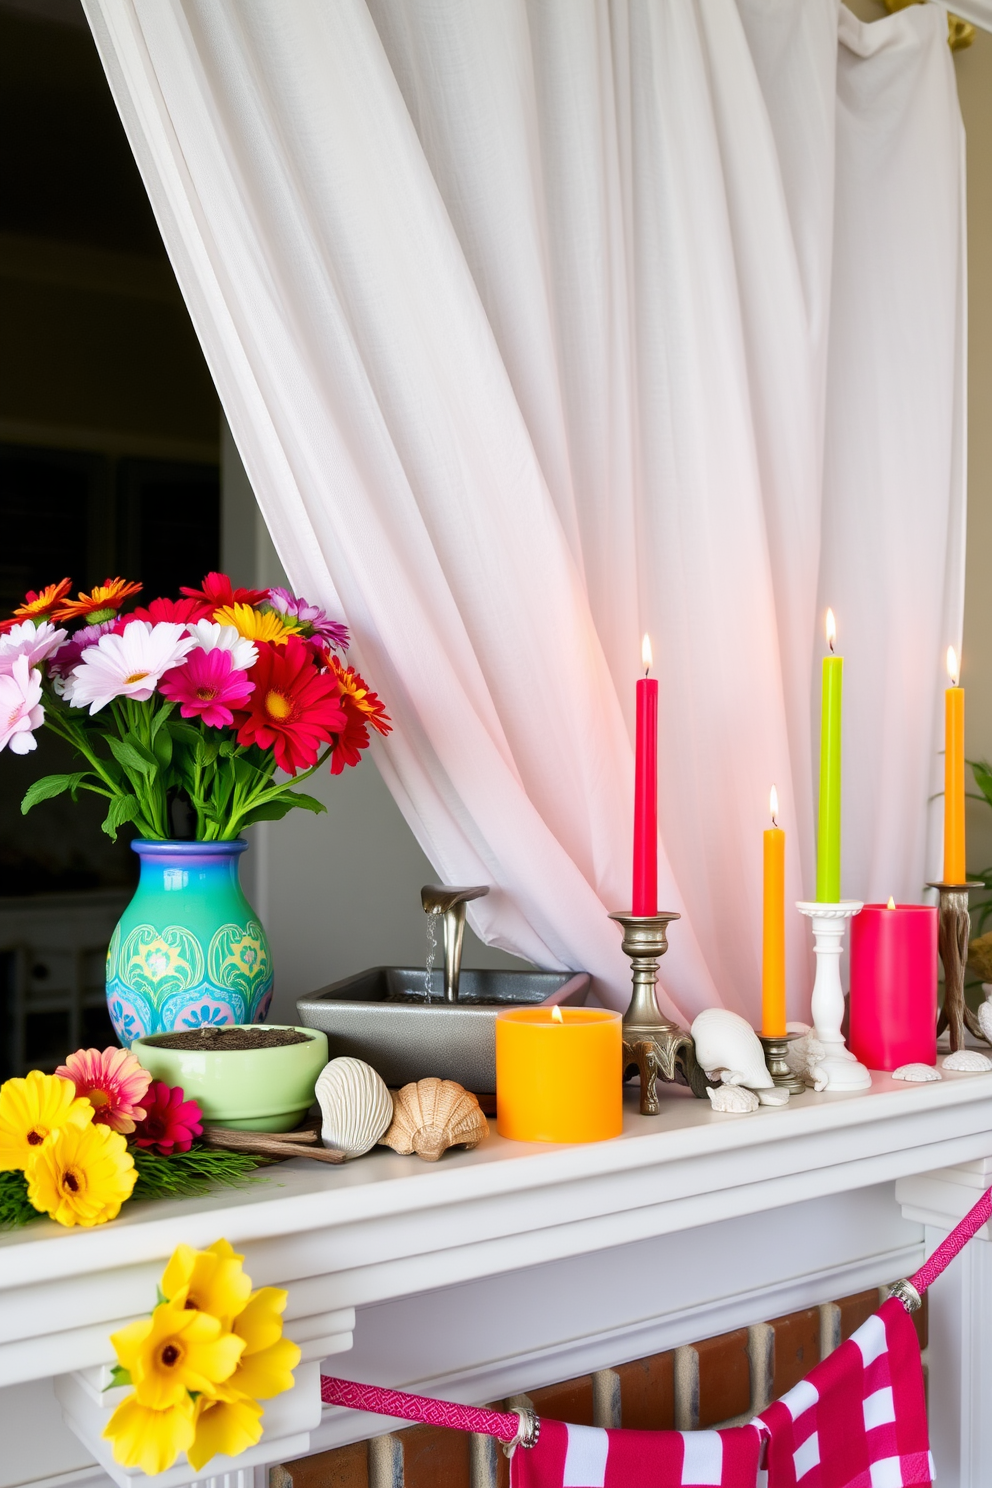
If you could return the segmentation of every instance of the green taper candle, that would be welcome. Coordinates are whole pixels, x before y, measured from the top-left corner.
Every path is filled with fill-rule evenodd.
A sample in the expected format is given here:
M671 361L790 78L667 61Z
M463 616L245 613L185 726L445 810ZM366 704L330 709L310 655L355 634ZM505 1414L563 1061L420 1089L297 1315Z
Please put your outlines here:
M823 903L838 903L840 898L841 788L841 742L843 658L833 654L836 632L833 611L828 609L826 622L827 638L831 653L823 658L822 669L821 736L817 857L816 901Z

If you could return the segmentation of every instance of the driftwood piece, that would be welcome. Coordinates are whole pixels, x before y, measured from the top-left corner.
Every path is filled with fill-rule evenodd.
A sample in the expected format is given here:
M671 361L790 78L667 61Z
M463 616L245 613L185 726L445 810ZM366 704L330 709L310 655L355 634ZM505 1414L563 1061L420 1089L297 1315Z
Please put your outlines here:
M346 1155L338 1150L325 1148L318 1143L316 1132L309 1128L280 1134L230 1129L205 1122L201 1139L205 1147L251 1154L278 1160L293 1158L308 1158L332 1164L342 1164Z

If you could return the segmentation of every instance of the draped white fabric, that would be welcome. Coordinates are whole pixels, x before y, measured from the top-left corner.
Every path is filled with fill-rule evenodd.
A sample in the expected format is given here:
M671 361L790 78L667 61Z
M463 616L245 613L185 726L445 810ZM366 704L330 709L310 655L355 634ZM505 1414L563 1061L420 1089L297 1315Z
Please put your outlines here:
M633 702L642 631L652 634L661 688L661 905L683 912L663 966L664 1000L686 1020L712 1002L756 1013L760 962L761 834L774 781L788 834L788 898L813 893L817 692L823 607L833 604L846 657L844 892L917 899L928 867L927 798L937 779L942 652L959 634L964 595L962 135L943 13L917 6L867 28L830 0L83 0L107 72L237 443L286 570L300 592L344 611L359 661L397 723L378 761L412 829L447 882L492 882L498 891L472 908L480 935L541 964L592 969L604 1000L625 1006L630 974L606 911L630 903ZM809 1010L804 923L790 915L791 1013Z

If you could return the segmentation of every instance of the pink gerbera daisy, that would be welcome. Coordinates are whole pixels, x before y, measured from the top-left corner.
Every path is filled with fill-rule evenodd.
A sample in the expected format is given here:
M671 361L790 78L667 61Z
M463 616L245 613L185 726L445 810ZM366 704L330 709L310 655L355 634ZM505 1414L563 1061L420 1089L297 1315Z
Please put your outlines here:
M185 659L184 663L166 672L159 685L159 690L168 700L179 703L181 715L185 718L201 717L208 727L227 727L233 723L232 708L243 708L254 690L254 683L247 678L245 672L234 667L231 652L218 648L207 651L197 647Z
M134 1141L138 1147L147 1148L163 1156L189 1151L194 1138L202 1134L202 1113L197 1101L186 1099L182 1087L170 1087L162 1081L156 1080L151 1084L146 1102L148 1109L146 1116L137 1129Z
M94 1049L80 1050L69 1056L65 1064L56 1070L57 1075L74 1083L78 1096L88 1099L94 1108L93 1123L102 1123L121 1133L131 1133L146 1114L142 1101L151 1085L151 1076L140 1064L134 1055L120 1048L108 1048L102 1051Z

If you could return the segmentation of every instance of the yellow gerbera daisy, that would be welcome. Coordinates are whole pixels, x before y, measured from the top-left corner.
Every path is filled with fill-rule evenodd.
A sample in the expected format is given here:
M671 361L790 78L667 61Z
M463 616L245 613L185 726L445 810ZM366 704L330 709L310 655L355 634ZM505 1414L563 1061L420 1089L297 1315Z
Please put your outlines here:
M198 1410L193 1444L186 1449L189 1464L198 1472L216 1453L233 1457L259 1442L263 1430L261 1420L264 1409L253 1400L223 1388L224 1398L214 1400L202 1395L196 1403Z
M295 620L276 611L260 611L245 603L236 603L219 608L214 612L213 620L221 625L232 626L244 637L253 641L264 641L283 645L289 635L297 632L300 627Z
M138 1403L158 1411L177 1404L191 1391L210 1394L233 1374L245 1345L243 1340L224 1330L217 1319L204 1312L164 1303L156 1307L150 1318L134 1322L111 1337L120 1365L131 1375Z
M156 1410L140 1404L134 1394L130 1394L117 1407L102 1434L105 1439L113 1443L114 1459L126 1468L139 1468L149 1476L157 1475L173 1465L180 1452L189 1450L193 1443L197 1410L196 1403L186 1394L179 1403L164 1410Z
M245 1308L251 1294L251 1280L242 1270L243 1256L235 1253L229 1243L222 1239L201 1252L181 1243L173 1253L162 1278L161 1289L166 1300L179 1308L195 1309L217 1318L226 1330L230 1330L232 1319ZM276 1336L281 1334L281 1321Z
M87 1125L63 1125L46 1138L27 1171L29 1201L36 1208L67 1227L78 1225L88 1227L113 1219L131 1193L137 1178L137 1172L123 1135L104 1125L94 1125L91 1120Z
M92 1122L93 1108L87 1100L77 1097L74 1082L32 1070L26 1077L8 1079L0 1089L0 1171L26 1169L32 1165L47 1136L67 1124L82 1127Z

